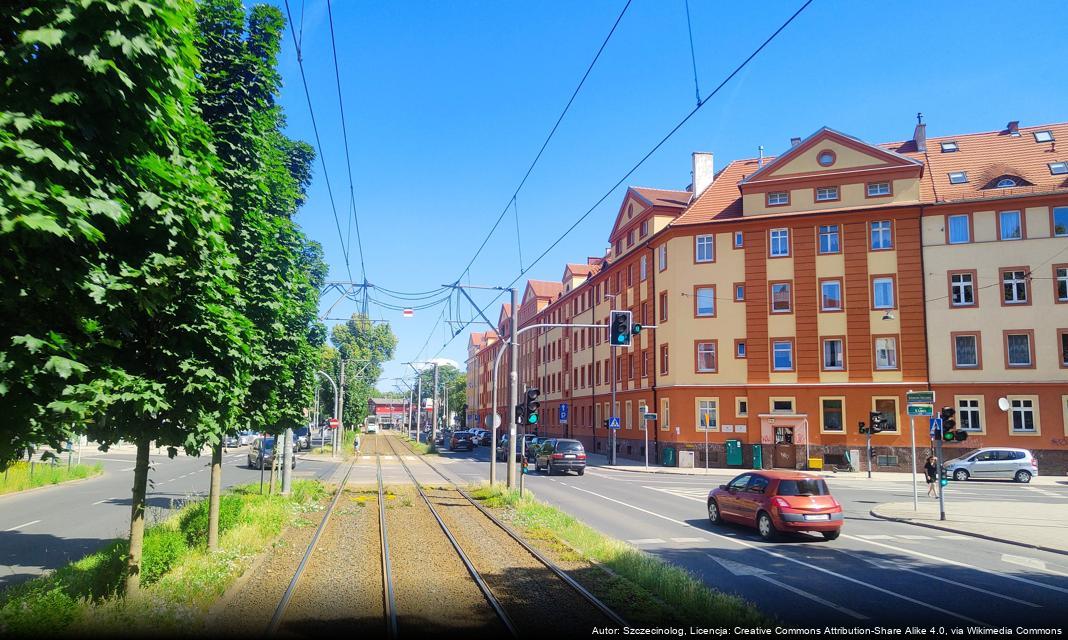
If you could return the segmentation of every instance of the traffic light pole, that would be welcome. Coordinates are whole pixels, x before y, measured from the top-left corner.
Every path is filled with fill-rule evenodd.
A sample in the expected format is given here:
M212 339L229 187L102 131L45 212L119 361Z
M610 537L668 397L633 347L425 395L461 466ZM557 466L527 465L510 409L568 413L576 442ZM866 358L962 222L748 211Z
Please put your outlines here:
M866 453L868 458L867 471L867 478L872 479L872 474L873 452L871 444L871 437L872 433L869 425L866 432ZM861 425L863 429L864 424L862 421Z
M941 481L943 470L943 438L939 437L936 444L937 456L937 476L936 481L938 484L938 491L940 518L941 521L945 521L946 517L944 503L944 493L947 485L943 486Z
M916 448L916 439L915 432L914 417L910 416L910 432L912 455L912 478L914 498L914 511L918 511L918 496Z
M515 486L516 474L516 445L515 441L517 432L516 409L518 402L518 335L519 331L518 322L518 304L516 288L512 287L510 291L511 315L511 337L509 347L510 358L509 395L510 396L508 417L509 421L509 439L507 469L507 485L510 489Z

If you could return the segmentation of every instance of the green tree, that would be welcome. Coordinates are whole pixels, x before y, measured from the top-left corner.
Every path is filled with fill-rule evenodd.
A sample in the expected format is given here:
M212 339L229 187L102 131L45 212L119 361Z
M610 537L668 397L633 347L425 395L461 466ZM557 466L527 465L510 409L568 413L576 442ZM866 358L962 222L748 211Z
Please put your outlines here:
M438 392L437 396L439 404L439 420L445 421L444 410L444 397L441 390L448 394L448 406L450 413L455 413L459 415L466 405L466 373L449 364L438 365ZM426 399L434 397L431 391L434 381L434 366L427 366L419 373L422 380L423 394ZM464 416L459 416L459 425L464 426Z
M338 357L338 367L335 371L340 372L340 363L345 361L345 387L343 401L343 423L347 426L359 425L367 415L368 401L381 374L381 365L392 358L398 341L388 324L373 322L361 314L353 314L349 320L342 324L335 325L331 333L331 341L336 349Z
M193 454L216 439L220 426L231 423L248 382L250 325L239 309L234 256L226 239L231 227L214 177L218 169L209 131L199 116L194 95L198 88L195 7L191 0L111 3L73 0L39 0L8 6L0 19L2 98L3 193L0 224L13 255L2 262L4 312L32 309L39 319L3 327L3 391L18 399L19 409L30 424L22 438L50 437L52 420L86 424L89 435L106 446L125 439L137 445L132 501L127 593L138 589L149 451L153 439L174 455L180 446ZM13 287L7 279L22 267ZM67 379L62 388L53 378Z

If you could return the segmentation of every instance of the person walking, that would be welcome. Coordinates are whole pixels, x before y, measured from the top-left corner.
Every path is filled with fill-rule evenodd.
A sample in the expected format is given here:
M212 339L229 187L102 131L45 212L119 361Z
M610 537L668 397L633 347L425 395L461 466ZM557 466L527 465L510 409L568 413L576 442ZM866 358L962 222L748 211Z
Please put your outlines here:
M939 481L938 458L932 455L927 458L924 468L928 489L928 495L937 499L938 495L936 487Z

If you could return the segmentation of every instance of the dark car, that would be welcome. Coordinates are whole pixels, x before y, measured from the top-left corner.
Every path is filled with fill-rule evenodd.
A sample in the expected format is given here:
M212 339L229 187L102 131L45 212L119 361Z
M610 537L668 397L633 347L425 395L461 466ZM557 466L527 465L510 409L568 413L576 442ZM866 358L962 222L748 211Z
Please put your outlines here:
M472 433L465 431L459 431L452 433L449 442L448 448L452 451L463 449L470 451L475 448L474 437Z
M544 440L534 447L535 453L535 470L539 471L544 468L549 475L553 475L559 472L575 471L579 476L584 475L586 464L586 455L582 442L572 439L561 439L553 438Z
M260 437L253 441L248 452L248 467L262 469L269 468L273 465L273 461L275 452L275 438L273 437ZM294 455L291 462L291 468L295 468L296 462L296 456Z
M528 463L534 463L538 447L549 440L549 438L536 436L533 436L526 441L525 452Z
M503 434L496 450L495 456L497 461L507 461L508 455L508 434ZM522 460L523 454L527 449L531 440L536 437L532 434L527 434L521 437L520 448L517 449L516 456L517 462Z
M826 540L833 540L839 537L844 517L842 507L832 495L823 479L813 475L788 471L756 471L740 475L710 492L707 500L708 518L714 524L729 521L755 527L764 539L773 540L780 532L795 531L820 532Z

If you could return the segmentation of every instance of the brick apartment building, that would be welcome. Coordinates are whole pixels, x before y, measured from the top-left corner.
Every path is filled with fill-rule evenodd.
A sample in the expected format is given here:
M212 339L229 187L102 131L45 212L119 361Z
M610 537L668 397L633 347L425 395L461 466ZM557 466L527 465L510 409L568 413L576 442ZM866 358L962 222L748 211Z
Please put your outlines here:
M857 424L875 410L887 415L892 429L873 438L880 469L911 467L905 397L907 390L935 390L937 406L953 406L971 437L958 447L1003 446L1029 448L1038 455L1041 473L1065 473L1068 459L1068 152L1057 150L1057 139L1068 141L1068 123L1022 128L1014 121L998 131L927 139L924 123L904 142L871 144L827 128L793 141L780 156L732 161L716 172L710 152L693 154L692 184L685 192L632 186L625 194L610 234L607 255L566 266L560 282L529 281L516 314L520 326L545 322L606 324L612 309L628 309L648 328L627 348L610 348L604 330L569 328L532 330L520 336L519 384L542 389L542 433L580 438L593 453L609 451L605 417L619 415L618 454L642 458L644 446L640 406L659 414L648 435L653 458L667 446L692 451L703 466L707 439L710 466L724 466L726 440L741 440L747 466L758 446L764 466L799 467L808 455L839 463L844 453L865 449ZM491 411L492 363L515 318L506 304L495 331L472 334L469 349L469 405L481 424ZM498 414L507 419L507 354L499 367ZM926 419L917 419L918 447L929 447ZM569 405L566 425L557 418L561 403ZM617 389L617 407L610 407L612 375Z

